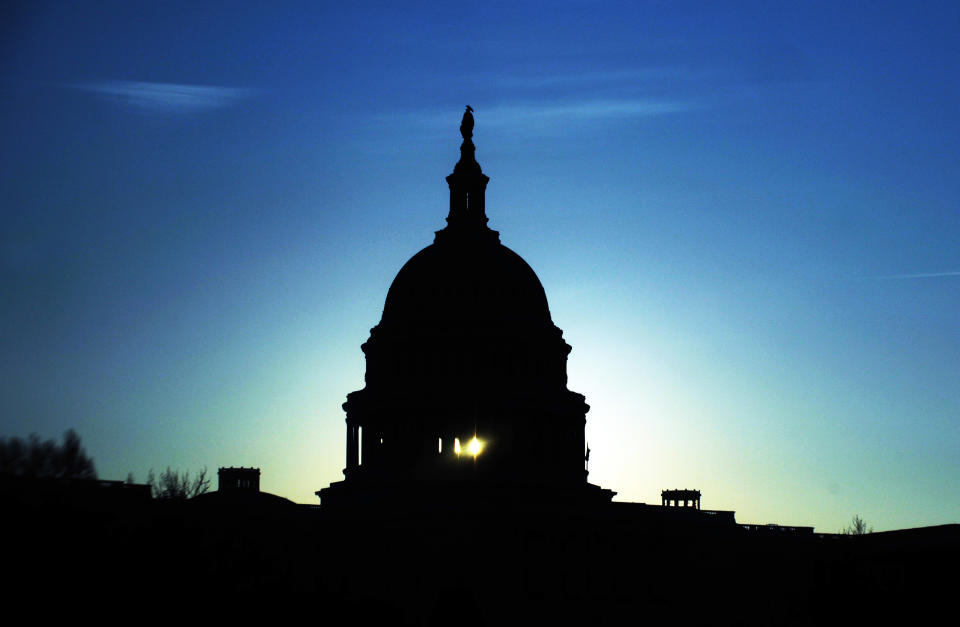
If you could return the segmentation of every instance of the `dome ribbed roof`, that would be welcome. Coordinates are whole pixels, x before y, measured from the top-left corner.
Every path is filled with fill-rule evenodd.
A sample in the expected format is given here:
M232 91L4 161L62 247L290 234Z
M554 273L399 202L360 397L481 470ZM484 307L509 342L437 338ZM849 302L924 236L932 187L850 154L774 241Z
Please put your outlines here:
M490 238L461 237L442 239L418 252L402 267L388 291L381 325L416 325L438 323L445 325L460 323L485 326L505 324L516 326L552 324L545 292L536 274L522 258L497 240L495 232L487 230Z

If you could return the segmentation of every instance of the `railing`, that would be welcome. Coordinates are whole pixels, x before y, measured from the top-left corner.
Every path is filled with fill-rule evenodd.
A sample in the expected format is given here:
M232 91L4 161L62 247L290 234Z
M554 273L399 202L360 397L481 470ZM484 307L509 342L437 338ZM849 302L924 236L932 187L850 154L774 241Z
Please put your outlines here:
M814 527L800 526L787 526L775 524L741 524L740 526L746 530L752 532L776 534L774 533L793 534L812 535L814 531Z

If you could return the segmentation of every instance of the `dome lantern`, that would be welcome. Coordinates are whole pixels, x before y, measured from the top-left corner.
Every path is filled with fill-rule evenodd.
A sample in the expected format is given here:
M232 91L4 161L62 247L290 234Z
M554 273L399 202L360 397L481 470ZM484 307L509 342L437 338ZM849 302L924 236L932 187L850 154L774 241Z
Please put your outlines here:
M475 157L475 146L471 140L474 126L473 109L467 104L460 127L460 131L463 139L460 149L461 156L454 168L454 172L446 178L450 191L450 207L447 222L450 228L456 230L470 230L485 229L488 219L485 213L485 191L489 178L483 172Z

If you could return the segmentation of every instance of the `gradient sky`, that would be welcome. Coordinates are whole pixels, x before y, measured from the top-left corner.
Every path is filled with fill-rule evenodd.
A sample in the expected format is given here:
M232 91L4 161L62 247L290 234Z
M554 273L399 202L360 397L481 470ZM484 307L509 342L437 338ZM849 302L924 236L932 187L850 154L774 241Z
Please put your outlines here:
M680 2L420 3L350 3L120 3L4 3L0 21L0 435L55 437L76 428L104 478L145 480L148 469L258 465L264 490L313 504L315 491L342 477L345 395L363 385L362 343L380 317L388 287L399 268L444 226L448 196L445 180L459 155L459 121L465 103L475 107L477 156L491 180L486 198L490 224L541 276L556 323L571 346L569 387L587 396L591 481L619 492L617 499L658 503L662 488L701 488L704 508L736 510L739 522L797 524L835 532L856 513L880 530L960 521L960 17L957 2L691 3Z

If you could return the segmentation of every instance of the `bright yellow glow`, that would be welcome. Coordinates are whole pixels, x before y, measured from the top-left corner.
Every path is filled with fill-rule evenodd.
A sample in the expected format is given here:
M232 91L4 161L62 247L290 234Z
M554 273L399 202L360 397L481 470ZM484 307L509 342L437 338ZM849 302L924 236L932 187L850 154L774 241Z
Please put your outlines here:
M461 447L460 443L459 438L455 438L454 441L454 450L455 454L459 456L461 453Z
M475 436L470 440L467 446L468 452L475 457L483 450L484 443Z

